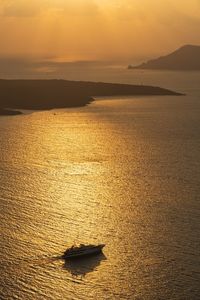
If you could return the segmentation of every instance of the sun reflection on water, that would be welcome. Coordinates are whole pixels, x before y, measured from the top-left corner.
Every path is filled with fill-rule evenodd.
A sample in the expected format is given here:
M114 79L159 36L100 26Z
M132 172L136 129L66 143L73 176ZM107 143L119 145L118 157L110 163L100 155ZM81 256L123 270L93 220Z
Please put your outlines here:
M189 228L184 213L189 199L194 203L196 189L191 181L190 195L186 190L183 196L182 174L190 182L183 166L188 164L187 148L183 149L181 159L179 143L177 145L170 127L177 128L179 135L184 125L184 109L176 102L179 113L179 122L176 124L177 114L167 103L156 100L135 99L124 101L99 101L86 108L41 112L0 120L0 143L1 153L0 160L1 210L3 249L1 259L3 271L2 279L9 288L3 294L8 300L12 294L21 299L56 299L133 299L139 297L143 299L153 299L164 295L165 299L171 299L171 290L166 287L166 282L175 280L183 288L177 290L177 296L184 288L178 278L183 259L179 255L180 245L184 245L188 253L195 253L194 233L190 233L191 244L185 244L184 236ZM105 243L105 259L100 257L75 264L65 263L59 258L65 250L74 243ZM185 134L189 136L190 130L195 135L196 124L192 123L200 120L193 111L190 127ZM188 273L195 269L193 258L189 254ZM197 149L198 139L193 139L193 148ZM163 106L167 105L168 117ZM26 260L25 266L21 261ZM80 280L73 277L82 277ZM196 219L191 219L194 224Z

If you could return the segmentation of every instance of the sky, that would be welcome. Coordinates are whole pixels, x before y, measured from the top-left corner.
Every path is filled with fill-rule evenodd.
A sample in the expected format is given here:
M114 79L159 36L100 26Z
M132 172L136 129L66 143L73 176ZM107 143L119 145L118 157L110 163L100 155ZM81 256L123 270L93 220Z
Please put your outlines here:
M166 54L185 44L200 44L200 0L88 0L0 0L0 58L21 58L49 60L63 62L86 61L91 61L136 62Z

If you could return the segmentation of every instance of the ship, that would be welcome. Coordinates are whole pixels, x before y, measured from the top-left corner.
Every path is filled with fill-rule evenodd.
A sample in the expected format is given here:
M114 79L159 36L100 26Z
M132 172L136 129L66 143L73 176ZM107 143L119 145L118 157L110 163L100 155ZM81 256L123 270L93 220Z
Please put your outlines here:
M69 259L78 258L86 256L90 256L102 253L102 250L105 246L105 244L94 245L90 244L89 245L81 244L79 245L81 246L73 246L69 248L64 252L63 257L65 259Z

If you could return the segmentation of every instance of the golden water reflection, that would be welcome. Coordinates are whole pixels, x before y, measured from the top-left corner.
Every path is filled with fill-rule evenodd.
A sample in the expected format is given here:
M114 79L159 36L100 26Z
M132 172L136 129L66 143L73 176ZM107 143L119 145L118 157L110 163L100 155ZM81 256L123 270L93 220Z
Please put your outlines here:
M1 187L3 252L1 257L4 281L7 287L3 294L8 300L13 296L23 299L171 299L175 290L176 300L183 293L187 293L187 274L194 274L196 253L195 232L189 231L191 223L195 226L197 220L191 208L195 205L197 190L195 182L199 181L195 163L188 154L187 142L180 152L180 141L186 140L193 133L192 147L197 159L198 139L194 137L196 125L200 123L198 113L191 114L190 127L182 133L185 123L185 115L188 111L176 101L176 111L174 103L156 100L136 99L124 101L101 101L94 103L89 108L41 112L0 120L1 174L0 181ZM105 243L105 260L101 257L73 264L67 262L63 267L63 261L59 259L44 263L43 257L50 258L60 254L73 243ZM181 249L183 245L187 254L187 270L181 275L186 279L181 283L180 274L183 263L184 255ZM185 170L190 160L190 171L193 175L193 181ZM26 265L14 263L20 258L20 262L26 260ZM190 244L185 240L189 232Z

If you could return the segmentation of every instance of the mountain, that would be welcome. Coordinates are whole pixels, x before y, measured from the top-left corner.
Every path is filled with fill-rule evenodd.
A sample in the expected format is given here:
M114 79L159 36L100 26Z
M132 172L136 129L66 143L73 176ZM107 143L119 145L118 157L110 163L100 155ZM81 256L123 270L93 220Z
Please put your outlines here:
M186 45L182 47L173 52L168 55L157 58L141 64L137 66L131 66L131 65L127 68L132 69L147 69L168 70L183 70L187 71L192 70L200 70L200 46L190 45Z

